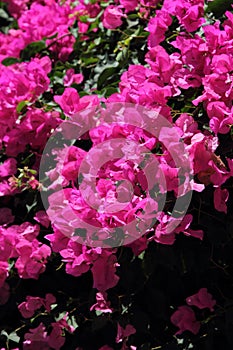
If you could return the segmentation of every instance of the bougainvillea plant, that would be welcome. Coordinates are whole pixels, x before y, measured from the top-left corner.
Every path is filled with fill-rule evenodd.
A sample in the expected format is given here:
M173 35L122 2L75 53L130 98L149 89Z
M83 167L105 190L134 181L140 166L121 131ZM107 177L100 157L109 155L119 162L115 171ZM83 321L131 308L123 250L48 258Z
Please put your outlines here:
M6 0L0 2L0 210L0 349L47 350L171 350L175 349L214 350L233 348L233 69L233 12L230 1L178 0L32 0ZM148 131L129 123L101 124L91 129L62 151L54 141L52 150L53 158L43 179L39 176L44 150L53 133L62 123L71 121L90 109L114 105L134 105L135 121L139 106L163 117L172 128L161 134L168 149L160 142L152 129ZM130 244L115 243L111 246L83 244L63 232L51 219L41 195L48 182L48 208L56 213L56 220L61 223L60 206L60 185L68 204L85 222L101 229L97 238L107 242L108 229L113 228L120 233L119 227L129 225L143 212L147 194L152 192L156 201L146 213L149 220L156 211L156 220L140 236L136 235ZM111 157L98 170L96 189L102 207L94 210L82 197L79 169L92 151L97 166L101 157L97 151L104 144L109 146L101 149ZM191 167L192 179L175 164L172 154L178 145L177 134ZM178 179L181 179L184 198L190 185L193 193L187 208L179 207L174 218L171 213L178 196ZM153 157L148 169L141 157L139 165L125 155L137 155L137 150L132 147L135 141ZM128 205L116 213L102 212L117 199ZM157 186L151 187L143 173L147 170L152 176L155 168ZM76 226L75 234L83 239L87 237L86 229ZM129 182L134 196L127 198ZM162 209L160 199L166 191L166 198ZM128 147L120 143L122 139L129 139ZM140 231L142 227L140 219L136 227ZM171 224L175 225L173 230L166 230ZM116 158L109 150L118 152ZM111 143L114 137L119 144Z

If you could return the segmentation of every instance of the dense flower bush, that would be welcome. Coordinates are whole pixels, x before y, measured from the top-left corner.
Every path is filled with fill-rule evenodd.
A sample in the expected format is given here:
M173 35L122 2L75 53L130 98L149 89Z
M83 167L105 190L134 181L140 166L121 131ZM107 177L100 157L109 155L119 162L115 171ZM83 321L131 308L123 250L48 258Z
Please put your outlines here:
M233 13L230 4L199 0L82 0L76 1L36 0L6 0L1 2L0 15L2 25L0 35L0 233L0 349L46 350L53 349L95 350L206 349L232 349L233 305L233 109ZM155 178L165 180L154 190L158 202L165 192L164 183L167 191L164 209L151 203L149 216L158 211L157 222L140 237L126 245L107 247L83 245L63 233L49 218L42 202L41 195L47 179L51 182L50 191L63 187L67 202L84 221L106 229L128 224L143 210L149 186L142 168L130 160L112 158L99 169L96 187L101 205L106 209L116 199L129 204L114 215L95 210L83 199L77 181L81 164L89 152L103 142L109 142L114 138L126 138L148 149L157 161ZM187 212L181 207L175 218L170 215L176 199L180 194L177 188L180 171L172 159L171 152L151 133L132 125L101 125L88 131L64 152L54 147L54 162L43 182L39 177L40 164L46 144L55 129L65 120L72 120L78 112L113 102L134 104L161 114L173 127L174 132L162 135L172 149L177 148L174 135L178 135L189 158L193 179L189 182L189 174L183 173L183 196L189 187L193 190L192 199ZM59 191L49 197L50 210L60 206ZM133 198L125 198L129 181L133 189ZM119 152L130 152L119 143ZM167 229L173 223L177 225L169 234ZM96 167L101 156L96 152ZM79 228L78 234L85 235L84 229ZM178 223L179 214L183 214L183 221ZM137 154L136 150L130 149L131 154ZM153 174L153 161L149 171ZM106 238L104 229L101 240Z

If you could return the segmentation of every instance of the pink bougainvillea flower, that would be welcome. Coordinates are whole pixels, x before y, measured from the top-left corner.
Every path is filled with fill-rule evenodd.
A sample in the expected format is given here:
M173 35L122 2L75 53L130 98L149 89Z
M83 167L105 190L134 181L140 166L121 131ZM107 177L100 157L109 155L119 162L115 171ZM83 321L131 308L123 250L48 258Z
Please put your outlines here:
M0 230L1 234L0 235L0 253L1 259L2 261L6 261L10 258L15 257L15 245L17 241L17 235L14 229L12 230L11 228L5 229L2 227Z
M208 103L207 108L207 112L210 119L210 127L215 133L216 134L220 133L222 134L226 134L230 131L230 126L233 125L233 119L232 108L227 107L224 102L220 101L216 101Z
M82 83L82 82L84 78L82 74L75 74L75 73L74 69L71 68L66 71L66 74L63 80L64 84L64 86L66 86L68 87L74 83L78 84Z
M67 273L77 277L88 271L90 269L90 265L89 261L87 261L85 254L85 248L79 244L75 242L69 241L66 249L60 251L61 256L63 257L63 261L67 262L66 267L66 271Z
M68 315L68 313L66 313L59 321L51 323L52 328L52 332L50 333L48 341L48 346L49 344L50 348L57 350L60 350L63 345L65 344L65 339L66 341L64 334L64 330L66 330L70 333L72 333L74 331L74 327L68 325L67 321Z
M48 343L48 344L50 347L50 348L58 350L63 346L65 342L65 338L63 335L63 330L58 323L52 323L51 326L52 326L52 330L49 336Z
M83 150L79 148L74 146L70 146L68 149L64 163L64 165L62 170L62 174L68 181L73 180L73 181L77 180L79 169L81 163L86 154L87 153Z
M229 191L226 189L222 189L219 187L214 190L214 203L215 209L221 212L227 213L227 207L226 203L229 197Z
M0 208L0 225L6 225L12 223L14 220L14 215L13 217L12 212L10 208Z
M201 240L203 239L204 233L202 230L194 230L190 229L190 224L192 223L193 217L191 214L186 214L183 219L179 226L175 229L175 232L178 233L182 232L187 236L192 236L197 238Z
M116 256L108 252L104 251L96 260L93 265L92 270L91 268L93 275L93 287L98 289L99 291L103 292L113 287L118 283L119 279L119 278L116 274L116 267L118 266Z
M139 1L140 0L120 0L120 5L124 8L126 12L134 11L138 5Z
M233 176L233 159L231 159L227 158L228 168L229 166L230 171L230 175Z
M211 310L209 311L214 311L214 307L216 303L216 301L215 301L210 293L208 293L207 288L201 288L198 292L198 293L186 298L186 301L188 305L192 305L197 307L200 309L208 308Z
M193 334L197 334L199 332L200 326L200 322L197 321L195 315L194 311L191 308L187 306L180 306L177 311L174 312L171 317L171 321L175 326L179 328L179 329L176 333L176 335L181 334L185 331L189 331L193 333Z
M58 58L63 62L64 62L68 59L70 54L73 50L73 46L75 42L75 38L69 31L66 24L62 25L60 25L57 30L58 32L58 37L56 41L53 40L55 39L47 40L46 41L46 45L50 45L50 50L57 54Z
M125 13L124 15L123 13L120 6L109 5L104 11L103 20L103 26L108 29L114 29L118 27L123 23L122 20L123 17L126 17Z
M220 186L225 183L228 178L230 177L230 173L227 170L224 164L221 160L221 158L214 155L212 157L213 160L209 160L208 164L212 169L210 176L210 181L216 186Z
M55 304L56 302L56 297L52 294L48 293L43 300L43 304L46 310L49 312L51 311L51 305Z
M33 176L30 176L32 177L28 180L27 184L34 190L38 189L40 186L40 184L38 180Z
M5 282L0 289L0 305L2 305L6 304L10 297L10 289L9 284Z
M39 297L26 296L26 301L21 303L18 307L19 310L21 314L24 318L30 318L34 315L35 311L41 308L43 304L42 299Z
M19 242L21 239L25 239L28 241L32 241L39 235L40 229L39 225L37 224L34 225L28 222L24 222L24 223L18 226L16 225L10 226L8 230L9 232L11 231L16 233L20 235L19 238Z
M204 7L199 5L190 6L190 4L189 3L185 1L181 1L181 3L177 5L175 11L178 18L180 22L185 28L188 32L192 32L198 29L205 21L206 20L202 17L204 13Z
M124 328L118 323L117 328L116 344L122 342L131 335L136 333L136 330L133 326L129 324Z
M148 30L150 34L148 38L149 49L150 48L152 48L160 44L165 38L165 34L168 29L168 28L172 23L172 19L170 15L165 11L161 10L157 10L156 13L156 17L151 18L149 21L148 27L147 31Z
M154 239L156 242L164 244L171 245L175 242L175 235L181 233L181 232L187 236L192 236L201 240L203 239L204 232L201 230L196 230L190 229L190 225L192 222L193 218L191 214L186 214L181 222L174 218L166 214L162 213L160 217L158 219L159 223L156 227L155 232L155 236L150 238L149 240L150 240Z
M56 302L56 298L51 294L46 294L45 298L36 297L28 296L26 297L26 301L21 303L18 307L18 308L20 312L24 318L28 318L32 317L35 313L35 311L39 309L43 306L44 306L47 311L50 312L51 310L51 305L55 303Z
M27 6L28 0L10 0L12 1L7 1L9 5L8 8L8 10L13 17L16 18L20 17L21 14L27 10Z
M46 267L47 258L51 253L51 249L47 245L39 243L35 238L32 242L22 239L16 246L16 250L19 256L16 262L15 266L17 269L20 277L28 279L29 278L38 279L40 274L44 272Z
M45 211L41 210L42 211L38 211L34 217L34 220L41 224L43 226L47 228L49 227L50 223L49 217L48 216Z
M62 95L55 95L54 98L55 102L59 104L64 113L68 115L71 115L78 111L79 107L79 96L77 90L73 88L66 88L63 93Z
M49 350L50 348L48 344L48 339L49 341L45 327L42 322L41 324L37 327L32 329L29 329L29 333L26 333L24 337L23 348L23 350Z
M69 242L69 238L62 233L54 227L53 232L54 233L45 236L45 238L49 241L52 248L53 252L59 252L66 248Z
M130 244L127 246L131 248L135 256L141 255L140 254L144 251L145 251L148 245L147 238L148 237L144 236L142 237Z
M4 178L15 174L17 170L17 161L13 158L8 158L4 163L0 164L0 177Z
M3 287L5 281L8 276L9 265L8 262L0 261L0 288Z
M96 294L96 299L97 303L91 306L90 311L94 310L103 312L104 313L112 313L112 309L110 307L110 302L107 301L107 294L106 292L100 293L100 292Z
M30 108L26 113L25 117L19 127L21 132L23 132L24 138L26 144L30 144L34 148L40 149L42 150L46 143L51 133L51 130L56 128L60 122L60 114L56 111L48 112L46 113L40 109Z
M179 233L203 240L204 231L191 228L195 225L192 214L185 214L182 221L172 216L170 209L180 194L185 195L190 190L201 192L208 186L213 189L213 203L216 210L226 214L231 205L228 201L233 173L233 160L225 157L229 152L233 119L233 57L233 14L227 10L224 20L209 21L204 0L115 0L74 1L38 0L4 0L8 12L17 22L17 29L9 28L0 33L0 144L1 151L0 178L0 194L2 202L0 210L0 306L8 302L11 290L14 295L14 279L38 279L45 271L48 260L56 265L60 255L67 274L78 277L86 273L92 277L92 287L96 289L96 301L89 310L107 314L109 321L116 305L114 299L118 291L110 291L112 305L106 291L115 287L124 271L124 256L116 249L92 248L73 241L76 234L87 238L86 242L108 241L110 228L129 226L133 228L126 232L136 240L129 244L129 259L139 260L138 256L147 249L150 241L171 246ZM89 120L88 107L101 106L106 102L120 102L136 104L133 110L134 122L138 121L137 105L148 107L151 115L158 113L172 123L173 128L161 128L158 139L138 126L102 124L84 133L80 141L94 149L93 167L98 169L98 160L103 158L96 147L109 140L125 138L147 148L158 163L157 169L151 160L145 165L146 156L137 165L133 161L139 156L136 147L119 144L119 155L132 156L132 160L114 159L115 147L102 147L103 154L108 154L112 160L100 167L93 186L87 184L82 191L78 179L80 167L88 157L88 152L75 146L68 147L64 150L52 149L57 166L46 173L51 182L49 189L56 191L49 198L49 208L61 226L55 227L41 207L41 203L31 207L27 218L17 212L27 199L37 194L41 187L35 175L25 179L24 193L20 195L22 188L17 187L21 169L28 164L38 173L42 153L51 134L62 121L65 113L67 125L64 136L76 135L78 129L70 127L75 122L80 125ZM114 41L120 32L117 28L123 24L126 35L120 39L118 49L122 49L128 30L125 25L129 25L130 50L134 48L133 42L148 32L148 51L145 55L146 65L133 58L133 62L121 75L117 93L113 94L107 98L99 96L111 93L106 81L102 90L98 68L93 64L94 80L85 82L83 87L89 95L81 97L81 85L76 89L71 87L84 82L82 55L76 59L74 50L79 41L85 52L88 44L99 46L97 38L114 30ZM72 304L77 302L71 296L68 301L71 314L53 308L65 295L59 288L57 301L55 295L27 296L18 306L21 317L29 319L42 310L46 326L39 321L36 328L27 330L23 342L17 346L24 350L56 350L69 347L69 337L66 345L66 333L73 333L76 316ZM186 298L187 306L180 306L171 317L171 322L178 327L177 335L187 330L197 335L200 325L191 306L212 311L217 303L206 288L201 288L197 293ZM128 316L123 314L119 319L126 327L121 326L116 312L111 320L117 325L116 346L122 350L136 350L136 346L128 345L128 337L136 332L135 327L127 323ZM67 204L82 222L94 225L93 233L101 228L97 235L91 236L86 228L78 228L71 237L62 233L62 229L68 222L68 227L74 226ZM182 172L167 148L182 156L180 140L188 154L195 181L190 179L190 171ZM54 96L54 91L60 91L59 86L53 76L56 69L64 85L64 93ZM139 18L139 32L134 34L130 19L135 17L135 9ZM26 49L37 48L44 43L46 47L25 60ZM146 178L145 172L151 173L156 168L153 179L157 184L153 187ZM90 162L86 162L87 178L96 175ZM164 208L160 210L160 199L167 190L169 192ZM63 112L53 111L52 96ZM158 201L147 200L147 192L153 192ZM105 345L98 350L112 350L111 346ZM23 339L23 331L28 328L21 327L19 336ZM153 223L148 230L144 219ZM129 224L137 220L137 230ZM5 58L10 58L10 65L6 66ZM88 200L92 201L98 208L90 206ZM49 265L45 280L52 270ZM118 259L122 264L122 269L118 269ZM61 193L65 195L66 203L62 200ZM146 232L141 238L137 232ZM179 187L179 174L183 183ZM164 175L166 186L161 182ZM106 208L115 210L105 213ZM12 296L9 305L16 299ZM51 233L44 237L44 231ZM27 327L30 322L23 320ZM80 115L83 109L84 120ZM112 338L110 345L115 346ZM155 214L158 221L154 223Z
M196 133L198 132L198 123L189 115L185 113L182 113L176 121L175 124L182 130L184 134L182 135L185 137L191 137Z

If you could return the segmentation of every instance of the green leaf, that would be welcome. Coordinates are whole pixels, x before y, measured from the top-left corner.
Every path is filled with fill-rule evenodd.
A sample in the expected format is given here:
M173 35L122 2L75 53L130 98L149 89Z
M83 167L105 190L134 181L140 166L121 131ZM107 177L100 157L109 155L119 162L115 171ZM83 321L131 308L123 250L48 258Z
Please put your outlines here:
M84 0L84 3L87 5L91 4L95 4L96 2L96 0Z
M4 59L1 63L5 66L9 66L16 63L21 62L16 58L12 57L8 57Z
M87 57L87 58L85 57L80 58L82 59L83 64L81 65L86 66L87 66L91 64L97 63L99 60L98 58L94 57Z
M20 55L21 59L26 60L28 60L37 53L38 53L45 49L46 47L45 41L41 40L41 41L34 42L28 45L25 49L21 51Z
M118 88L111 86L107 86L109 87L104 88L101 92L106 98L112 95L113 94L118 92Z
M0 334L2 335L0 336L5 336L8 340L8 333L4 330L2 330Z
M215 0L213 1L208 3L207 9L206 12L210 12L214 13L214 14L217 18L222 16L227 10L231 10L232 1L230 0Z
M70 326L74 327L74 329L77 329L79 326L77 322L76 323L76 319L75 316L71 316L67 322Z
M12 269L15 263L13 260L8 259L9 269L10 271Z
M15 333L17 332L13 332L8 335L8 339L16 343L19 343L20 339L20 337Z
M104 313L102 311L98 310L95 311L97 317L102 315Z
M8 15L6 11L1 8L0 11L0 18L8 19L9 16Z
M51 310L53 310L59 305L57 304L53 304L50 306Z
M137 14L131 13L133 14L130 14L126 17L130 20L134 20L139 18L138 14Z
M143 260L145 255L145 251L144 251L137 257L141 260Z
M8 342L9 340L15 342L15 343L19 343L20 339L20 338L16 333L15 331L9 334L4 330L2 330L0 334L2 335L0 336L5 336L7 339Z
M123 304L121 305L122 309L121 315L122 313L122 315L126 313L128 313L128 312L130 305L124 306Z
M28 105L29 101L25 100L21 101L20 101L17 106L16 109L16 110L19 114L23 109L24 107Z
M116 57L116 61L120 62L122 60L123 56L123 54L121 50L117 55Z
M37 171L33 169L29 169L29 171L31 174L36 175L37 173Z
M100 75L98 79L97 86L98 89L101 89L102 86L107 85L105 84L108 78L114 76L114 75L116 71L116 67L110 67L105 69L104 69Z
M90 17L86 16L80 16L79 19L81 22L86 23L88 22L88 18Z
M127 28L132 28L130 27L138 26L139 22L139 21L138 17L136 20L130 20L128 17L127 20L127 24L128 24Z
M29 213L32 209L33 208L37 205L37 204L36 200L32 205L27 205L26 203L27 212Z
M56 318L55 316L56 323L57 322L61 320L66 316L67 312L65 311L60 313L59 314Z

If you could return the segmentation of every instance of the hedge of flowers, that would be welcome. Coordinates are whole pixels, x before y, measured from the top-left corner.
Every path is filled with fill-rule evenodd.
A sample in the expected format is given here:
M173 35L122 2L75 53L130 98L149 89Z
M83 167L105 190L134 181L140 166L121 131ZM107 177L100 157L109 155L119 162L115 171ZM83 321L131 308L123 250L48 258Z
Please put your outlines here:
M233 345L233 210L233 10L228 2L193 0L59 0L6 0L1 2L0 15L2 25L0 35L0 180L0 349L46 350L51 349L88 350L217 349L231 349ZM127 179L132 183L134 194L132 203L119 215L97 215L82 199L76 182L81 162L95 145L112 138L129 137L155 154L165 179L168 192L165 205L153 227L132 243L112 248L104 248L84 245L63 234L51 221L42 203L41 192L44 186L39 177L41 159L46 144L55 129L65 120L69 120L78 112L95 106L118 102L142 106L162 115L176 130L189 157L194 177L192 184L192 200L182 222L170 233L165 230L171 222L169 214L177 196L178 170L169 153L151 134L132 126L101 126L88 132L69 148L64 165L60 164L60 153L54 150L56 165L46 174L54 189L60 180L57 173L62 169L62 184L73 206L87 221L108 227L118 227L119 223L125 225L135 217L143 202L147 185L142 170L134 166L133 162L113 159L102 167L96 188L101 198L114 198L121 195L120 181ZM174 141L171 134L168 138L169 143Z

